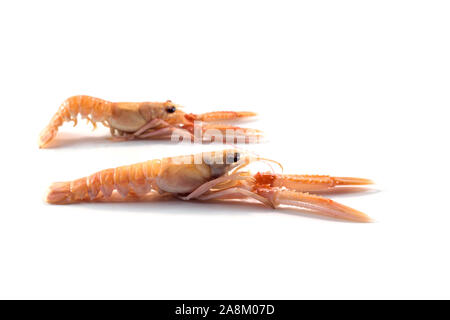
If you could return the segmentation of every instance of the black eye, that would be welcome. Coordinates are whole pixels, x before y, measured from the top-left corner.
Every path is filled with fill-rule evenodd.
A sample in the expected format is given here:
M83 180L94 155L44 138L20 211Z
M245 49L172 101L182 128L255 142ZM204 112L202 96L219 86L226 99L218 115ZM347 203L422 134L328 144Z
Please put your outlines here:
M174 106L170 106L166 108L166 112L169 113L174 113L176 111L176 107Z
M228 164L233 163L235 163L239 161L240 159L240 154L238 153L235 153L227 155L227 162Z

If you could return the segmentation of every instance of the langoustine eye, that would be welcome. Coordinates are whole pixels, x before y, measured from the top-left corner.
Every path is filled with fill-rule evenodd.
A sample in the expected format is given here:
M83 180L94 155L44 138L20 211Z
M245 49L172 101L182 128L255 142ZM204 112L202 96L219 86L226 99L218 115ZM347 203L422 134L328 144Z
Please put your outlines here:
M169 113L174 113L176 111L176 107L174 106L168 106L170 107L166 107L166 112Z
M235 163L239 161L240 159L240 154L236 152L235 153L229 154L227 156L227 164Z

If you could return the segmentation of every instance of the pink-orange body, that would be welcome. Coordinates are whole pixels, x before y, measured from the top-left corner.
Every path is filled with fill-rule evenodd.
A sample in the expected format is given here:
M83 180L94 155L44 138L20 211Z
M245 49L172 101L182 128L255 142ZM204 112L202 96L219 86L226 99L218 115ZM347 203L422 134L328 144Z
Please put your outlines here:
M273 208L283 205L296 206L320 214L348 220L365 222L371 220L368 216L361 212L324 197L308 193L339 192L343 186L372 184L370 180L359 178L301 175L290 175L270 173L266 172L253 174L241 170L253 161L264 160L236 150L228 150L218 152L152 160L127 166L103 170L86 177L72 181L53 183L47 195L46 201L53 204L65 204L88 201L107 201L114 198L115 201L128 201L144 199L150 194L169 195L185 200L224 200L237 199L242 200L253 199Z
M39 147L45 147L53 140L57 133L59 128L64 122L73 121L76 126L78 117L88 119L96 128L96 123L101 123L110 128L112 136L120 136L125 139L142 138L167 138L175 129L184 130L192 135L193 131L194 121L207 122L226 120L232 120L244 117L254 116L256 113L248 112L218 111L197 115L183 112L180 107L169 100L165 102L113 102L89 96L80 95L69 98L65 100L46 128L41 133L39 139ZM226 129L240 129L244 132L254 133L258 131L243 128L233 127L228 125L212 124L205 125L203 130L212 129L216 129L225 132Z

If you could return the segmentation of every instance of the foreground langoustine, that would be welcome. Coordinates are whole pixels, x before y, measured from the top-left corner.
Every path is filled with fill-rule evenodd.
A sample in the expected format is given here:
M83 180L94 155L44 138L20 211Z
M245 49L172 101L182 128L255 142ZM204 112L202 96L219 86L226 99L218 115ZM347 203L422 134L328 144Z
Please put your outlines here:
M284 205L297 207L318 214L348 220L363 222L367 222L371 219L365 214L327 198L312 194L307 192L337 192L342 186L371 184L371 180L359 178L279 174L268 172L259 172L255 174L241 170L252 162L266 159L256 157L248 153L236 150L224 150L193 155L152 160L127 166L103 170L83 178L67 182L58 182L51 185L46 197L47 202L53 204L65 204L94 201L107 201L115 196L116 201L130 201L143 199L150 194L155 194L162 197L167 195L184 200L255 200L269 207L275 208Z
M194 132L194 120L199 124L203 132L210 130L221 133L231 130L239 131L239 136L260 138L260 131L251 129L236 127L224 124L213 124L212 122L255 116L253 112L216 111L197 115L183 112L178 105L169 100L165 102L112 102L90 96L78 95L65 100L44 130L39 135L39 147L44 148L55 138L59 128L64 122L73 121L75 126L79 115L92 123L95 129L97 122L109 127L112 135L124 139L167 139L174 131L178 130L193 136Z

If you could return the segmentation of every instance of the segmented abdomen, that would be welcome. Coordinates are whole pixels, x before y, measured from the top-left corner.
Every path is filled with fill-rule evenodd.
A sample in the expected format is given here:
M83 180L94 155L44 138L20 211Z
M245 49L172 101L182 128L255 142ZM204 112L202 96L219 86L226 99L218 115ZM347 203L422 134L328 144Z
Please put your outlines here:
M75 121L79 113L82 118L87 118L94 122L101 122L107 120L111 113L111 109L112 103L108 101L90 96L81 95L75 96L66 99L60 107L58 111L64 121Z
M39 146L44 147L56 136L59 126L68 121L73 121L76 125L78 113L83 118L88 118L95 126L95 122L108 122L112 113L112 102L89 96L81 95L77 96L73 96L65 100L51 120L47 127L41 132L39 140Z
M67 182L58 182L51 185L46 198L47 202L54 204L66 204L85 201L104 199L110 198L115 190L124 198L131 193L138 196L143 196L155 188L154 179L160 174L161 168L161 160L157 159L132 165L103 170L86 177Z

